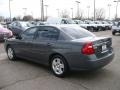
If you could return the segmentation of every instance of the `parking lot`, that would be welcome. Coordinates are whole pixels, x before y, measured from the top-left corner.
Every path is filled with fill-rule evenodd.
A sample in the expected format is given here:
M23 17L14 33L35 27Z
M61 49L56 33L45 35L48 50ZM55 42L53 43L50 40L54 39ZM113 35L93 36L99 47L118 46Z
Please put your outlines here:
M63 78L58 78L53 75L48 68L40 65L20 59L16 61L13 62L9 61L4 50L4 47L2 42L0 45L0 90L120 90L120 50L120 35L112 36L111 31L103 31L99 32L95 32L95 34L98 36L111 36L113 40L113 44L115 55L115 57L113 61L108 65L102 69L95 72L71 72L67 77Z

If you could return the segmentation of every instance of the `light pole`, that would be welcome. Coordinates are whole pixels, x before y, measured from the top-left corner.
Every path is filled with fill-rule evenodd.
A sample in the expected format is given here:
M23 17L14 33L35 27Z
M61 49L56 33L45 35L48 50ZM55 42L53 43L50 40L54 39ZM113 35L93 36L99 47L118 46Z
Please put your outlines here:
M59 18L59 11L61 10L57 9L56 8L58 15Z
M47 18L47 13L48 5L44 5L46 8L46 20Z
M88 10L88 20L89 18L89 12L90 6L87 6Z
M94 22L96 18L96 1L94 0Z
M33 16L33 11L31 11L31 15Z
M109 21L110 19L110 10L111 4L108 4L109 12Z
M117 15L118 8L118 4L120 1L120 0L116 0L118 1L113 1L117 3L116 8L116 14L115 18L117 18L118 14Z
M71 18L73 19L73 8L71 8L71 16L72 14Z
M11 1L13 0L9 0L9 10L10 18L10 22L12 20L11 15Z
M41 0L41 20L44 21L44 4L43 0Z
M23 8L24 12L24 16L26 16L27 8Z
M77 15L79 19L79 6L80 2L78 1L76 1L77 5Z

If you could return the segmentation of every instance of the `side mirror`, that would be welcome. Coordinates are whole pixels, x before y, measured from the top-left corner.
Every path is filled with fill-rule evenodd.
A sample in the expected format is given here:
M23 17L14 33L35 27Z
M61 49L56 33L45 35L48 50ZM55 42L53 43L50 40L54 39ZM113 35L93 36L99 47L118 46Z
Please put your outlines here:
M21 40L22 38L20 35L16 35L16 39L17 39Z

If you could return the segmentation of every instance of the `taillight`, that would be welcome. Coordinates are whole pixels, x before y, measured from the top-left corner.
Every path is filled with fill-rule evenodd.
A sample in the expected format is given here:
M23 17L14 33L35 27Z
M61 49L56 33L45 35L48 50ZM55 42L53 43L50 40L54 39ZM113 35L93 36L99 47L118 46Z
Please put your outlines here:
M83 47L81 51L82 54L86 55L90 55L95 53L92 42L88 42L90 43L86 43Z

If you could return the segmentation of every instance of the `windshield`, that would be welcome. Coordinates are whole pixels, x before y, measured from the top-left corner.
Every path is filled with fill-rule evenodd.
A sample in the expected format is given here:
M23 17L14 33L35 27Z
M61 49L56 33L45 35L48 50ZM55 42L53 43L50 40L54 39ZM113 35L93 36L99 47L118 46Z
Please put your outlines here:
M69 19L66 20L68 24L75 24L75 22L73 20Z
M97 21L94 23L99 24L103 24L101 22Z
M78 27L61 27L61 28L63 31L64 32L68 35L73 39L77 39L87 37L95 37L95 35L88 31L82 28Z
M79 21L79 24L86 24L82 21Z
M28 22L21 22L21 25L24 27L32 27L33 25Z
M88 21L87 23L92 24L96 24L92 21Z
M105 21L101 22L104 24L109 24Z

